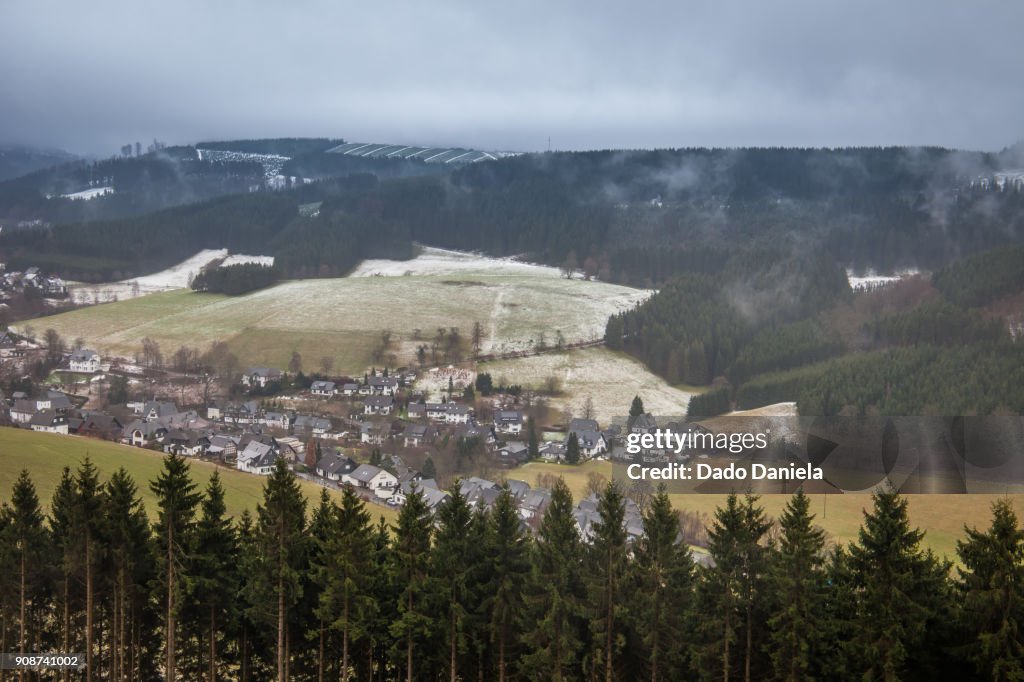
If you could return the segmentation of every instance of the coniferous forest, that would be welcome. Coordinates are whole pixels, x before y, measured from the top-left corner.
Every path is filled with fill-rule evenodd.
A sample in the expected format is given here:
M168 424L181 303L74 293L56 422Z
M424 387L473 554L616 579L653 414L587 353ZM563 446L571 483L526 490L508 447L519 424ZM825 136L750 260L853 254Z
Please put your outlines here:
M836 547L815 524L808 497L797 492L778 519L767 518L756 496L730 496L709 522L709 554L699 562L680 538L680 521L663 489L649 498L643 509L643 535L631 539L623 525L626 497L613 483L597 496L600 521L583 540L573 517L573 497L560 478L534 532L523 526L507 488L490 511L472 507L455 487L433 516L418 491L410 495L393 526L375 520L353 489L336 502L326 494L310 509L284 459L267 480L255 513L228 519L219 476L198 490L183 459L169 455L155 481L135 482L122 469L104 481L87 457L75 472L65 469L51 501L40 500L27 473L22 473L0 510L0 647L5 651L58 651L84 653L87 667L63 677L78 680L667 680L910 680L1019 679L1024 672L1024 530L1008 501L994 503L990 528L964 528L956 566L922 548L922 532L910 525L906 500L893 490L876 493L868 502L857 541ZM158 508L145 510L138 486L150 486ZM29 673L23 679L57 679Z

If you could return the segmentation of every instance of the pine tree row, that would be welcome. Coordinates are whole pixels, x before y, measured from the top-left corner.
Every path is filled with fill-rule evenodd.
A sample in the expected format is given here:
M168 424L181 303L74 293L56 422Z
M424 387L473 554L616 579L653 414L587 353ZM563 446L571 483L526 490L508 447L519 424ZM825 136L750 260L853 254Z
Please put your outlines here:
M708 557L698 562L680 538L680 521L663 489L653 496L643 513L643 535L632 541L624 525L626 498L611 484L598 497L599 520L581 537L569 488L560 479L535 533L528 533L507 490L490 510L472 507L456 486L434 514L418 493L410 494L393 527L377 523L352 489L336 503L325 493L311 512L293 475L282 463L268 479L255 515L227 518L224 487L216 473L200 492L184 460L169 455L151 488L158 504L152 521L144 511L137 486L122 469L104 482L88 459L75 472L65 469L45 513L32 482L24 471L0 511L0 650L85 652L87 669L63 674L64 680L597 680L1020 679L1024 672L1024 533L1008 501L996 502L989 530L965 529L958 570L921 547L923 534L908 521L907 501L895 492L876 493L855 543L831 548L802 493L791 498L777 523L768 518L755 496L729 496L708 527Z

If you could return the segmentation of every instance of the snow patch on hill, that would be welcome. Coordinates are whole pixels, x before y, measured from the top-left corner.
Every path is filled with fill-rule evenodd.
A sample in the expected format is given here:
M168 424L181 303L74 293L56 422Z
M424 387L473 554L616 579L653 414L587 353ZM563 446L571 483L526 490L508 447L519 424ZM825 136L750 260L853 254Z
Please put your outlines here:
M382 259L363 260L348 276L353 277L365 277L378 276L391 277L411 275L457 275L477 272L495 275L523 275L559 278L561 274L558 268L529 263L510 258L499 258L484 256L479 254L429 247L423 247L420 254L411 260L401 261Z
M69 286L69 296L76 303L97 303L128 299L164 291L187 288L191 279L205 266L215 261L228 257L228 249L206 249L186 260L163 271L129 280L97 284L74 283Z
M114 193L114 188L109 186L103 186L72 193L60 195L64 198L75 200L88 200Z
M274 256L251 255L237 254L232 254L225 259L220 265L223 267L246 264L255 264L269 266L274 266Z

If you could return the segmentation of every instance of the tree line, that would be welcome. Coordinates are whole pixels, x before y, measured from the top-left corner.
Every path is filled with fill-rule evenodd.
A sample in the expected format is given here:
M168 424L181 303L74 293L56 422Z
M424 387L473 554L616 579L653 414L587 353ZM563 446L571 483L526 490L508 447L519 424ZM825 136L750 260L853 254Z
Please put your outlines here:
M203 269L200 273L195 276L190 284L191 290L210 293L221 293L229 295L238 295L266 287L278 281L279 273L273 265L266 265L258 263L244 263L230 266L221 266Z
M419 491L411 493L392 526L376 521L351 488L336 502L324 491L312 511L283 459L267 480L255 514L227 517L224 486L217 474L199 491L184 460L170 455L150 487L158 509L148 517L136 484L122 468L104 482L88 458L73 472L65 468L46 512L27 473L21 473L0 512L0 646L5 651L77 651L85 654L86 668L63 679L108 680L511 680L968 679L1017 680L1023 673L1021 622L1024 617L1024 531L1008 501L996 501L988 530L966 529L957 546L959 568L922 547L923 532L909 524L906 500L893 490L875 493L855 542L834 546L814 523L808 496L794 494L776 523L767 517L756 496L728 496L707 527L708 557L700 562L680 539L680 520L663 488L643 508L643 534L631 540L623 522L628 501L615 484L606 485L597 498L598 519L583 541L576 525L572 495L560 478L534 534L523 528L511 493L504 488L491 510L473 507L455 486L433 515Z

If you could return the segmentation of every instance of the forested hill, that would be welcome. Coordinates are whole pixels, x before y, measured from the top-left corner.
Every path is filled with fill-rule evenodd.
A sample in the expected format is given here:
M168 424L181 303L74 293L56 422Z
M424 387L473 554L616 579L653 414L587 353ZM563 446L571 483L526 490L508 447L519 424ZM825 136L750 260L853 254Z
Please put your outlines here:
M795 400L802 415L864 414L877 413L893 415L1024 413L1024 346L1009 330L1024 321L1024 247L1011 245L958 260L929 277L922 276L854 295L826 260L789 261L759 270L750 263L739 269L732 260L717 274L686 274L672 280L650 299L633 310L612 317L607 325L606 343L636 356L669 381L702 385L714 382L720 389L690 402L691 415L704 415Z
M385 177L406 174L402 168L331 178L279 193L255 192L126 219L4 232L0 241L3 256L14 263L44 265L76 278L102 279L115 270L138 275L185 258L201 248L239 248L281 257L285 276L336 275L364 251L395 256L411 253L411 241L498 254L519 254L626 284L656 286L681 273L715 272L739 251L767 261L813 253L830 259L836 266L885 270L902 266L938 267L965 254L1024 240L1024 195L1020 184L985 182L1016 159L1011 153L987 154L934 149L891 148L835 150L769 149L559 153L523 155L417 177ZM384 236L370 245L350 241L351 233L369 227ZM323 200L320 216L298 219L298 204ZM234 182L236 164L225 164L226 182ZM307 154L295 159L316 164Z

